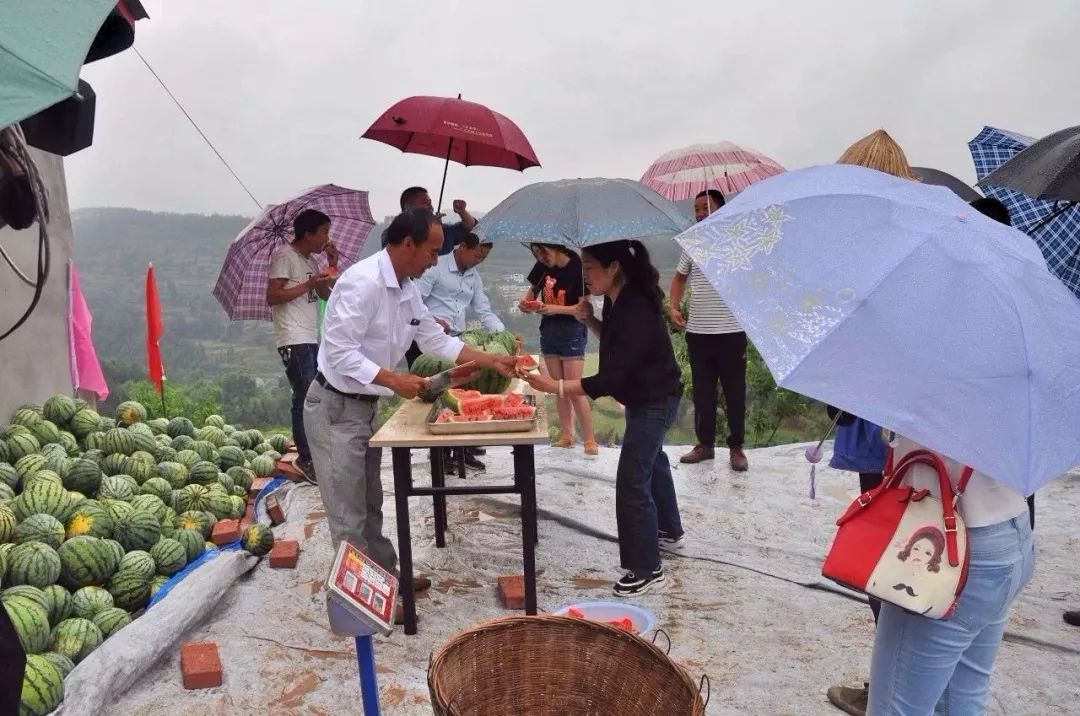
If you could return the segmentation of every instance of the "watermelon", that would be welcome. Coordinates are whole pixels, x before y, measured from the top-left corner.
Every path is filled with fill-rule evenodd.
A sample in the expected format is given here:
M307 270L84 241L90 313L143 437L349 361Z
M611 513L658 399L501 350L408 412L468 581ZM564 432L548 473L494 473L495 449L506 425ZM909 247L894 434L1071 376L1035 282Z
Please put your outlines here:
M96 463L100 467L105 458L103 451L96 449L88 449L81 454L80 459L90 460Z
M181 435L185 435L193 438L196 431L191 421L185 417L180 416L171 419L168 424L167 429L167 433L170 437L175 438Z
M88 409L82 409L77 412L70 423L71 429L74 435L82 441L90 434L96 431L100 422L100 417L94 410Z
M49 622L54 626L71 616L73 607L71 594L63 587L59 585L51 585L42 590L48 602Z
M61 478L57 473L47 469L42 469L24 478L23 487L24 492L40 482L49 482L62 488L64 483Z
M215 463L204 460L201 460L191 467L188 478L189 482L199 485L207 486L217 482L219 470Z
M273 434L268 437L268 440L275 451L282 454L286 453L288 449L288 436L281 434Z
M99 465L95 461L84 459L79 459L74 461L63 478L63 483L65 488L88 495L96 495L100 487L103 475Z
M101 432L107 432L110 430L118 427L118 423L115 419L107 417L102 417L99 422L98 429Z
M6 600L2 606L6 610L25 651L29 654L37 654L48 649L49 645L49 621L47 608L38 604L28 598L16 598Z
M196 430L196 441L205 441L211 444L216 448L222 447L227 436L220 428L213 426L205 426Z
M159 574L151 578L150 583L150 595L153 599L158 593L169 581L172 578L166 575Z
M238 447L228 446L223 446L219 451L219 464L222 470L228 471L232 467L242 466L246 460L242 449Z
M56 710L63 698L63 680L64 676L58 668L46 658L38 654L31 654L27 659L23 680L19 716L45 716Z
M226 423L224 418L221 416L216 414L212 414L205 417L203 421L203 426L216 427L214 428L223 429Z
M47 448L53 448L47 451L43 449L43 454L46 459L44 469L54 472L63 479L69 471L70 467L76 461L69 458L65 449L58 445L51 445Z
M135 612L146 604L150 595L149 579L139 573L128 570L120 570L113 575L108 584L108 590L112 595L116 606L130 612Z
M4 505L9 502L15 499L15 493L13 489L4 482L0 482L0 506Z
M99 498L126 502L130 502L134 496L134 491L129 483L120 475L114 475L103 478L99 492Z
M65 620L52 630L52 650L69 658L76 664L87 656L102 643L104 638L100 630L89 619L78 617Z
M129 515L132 510L130 503L124 501L102 497L99 502L105 509L114 522L113 529L115 531L115 522Z
M256 476L249 468L243 467L233 467L228 470L226 474L231 478L236 486L240 486L246 490L250 488Z
M147 424L155 435L162 435L168 438L167 431L169 420L166 418L155 418L145 422Z
M18 432L7 439L6 443L9 461L16 461L24 456L36 453L41 449L41 445L37 438L27 431L25 432Z
M251 461L251 470L259 477L265 477L270 476L274 471L275 467L275 463L269 456L261 455Z
M204 539L209 539L216 520L208 513L196 510L188 510L178 516L177 526L180 531L185 530L193 530L197 531L202 535Z
M49 610L49 601L42 589L28 585L17 585L5 589L0 595L0 601L6 604L14 600L22 599L33 603L48 612Z
M0 462L7 463L10 457L9 451L7 447L7 444L3 438L0 438Z
M140 575L148 579L156 573L157 567L156 563L148 551L135 550L126 553L120 562L118 571L129 571Z
M66 524L65 534L68 539L78 536L86 535L98 538L107 538L111 536L114 524L114 520L105 507L95 501L86 501L76 507Z
M67 657L56 652L47 652L40 655L55 667L56 667L64 678L74 669L74 663Z
M248 499L249 493L246 489L238 485L234 485L230 493L233 496L239 497L245 501Z
M45 418L39 406L25 405L19 408L12 414L11 421L12 424L28 427Z
M22 477L14 467L8 463L0 463L0 483L4 484L13 489L18 488L22 481Z
M211 442L198 440L189 448L198 454L202 460L212 463L216 467L219 460L219 454L215 446Z
M534 419L536 408L532 406L520 405L522 406L505 406L493 409L493 418L497 420L511 420Z
M156 462L152 456L160 447L157 441L148 431L137 431L129 428L128 433L131 436L134 448L133 454L138 451L145 454L145 458L149 458L151 463Z
M28 427L31 432L43 446L47 444L58 443L60 440L60 432L58 426L51 421L42 419Z
M0 506L0 543L10 542L15 533L17 523L17 519L13 511L7 506ZM0 572L0 579L4 575Z
M134 497L131 504L134 510L144 510L154 515L159 522L163 521L168 507L161 499L153 495L140 494Z
M463 332L459 337L463 342L470 346L479 348L484 346L488 340L490 335L486 330L480 329L473 329Z
M217 482L224 490L228 494L232 494L232 491L235 484L231 476L225 473L219 473Z
M27 542L38 541L47 544L54 549L59 548L65 537L64 525L53 516L46 514L35 514L26 518L16 527L13 541L17 544L22 544Z
M474 397L460 400L458 404L457 411L460 415L467 416L479 416L503 406L504 397L500 395L495 395L483 394L478 397Z
M221 490L214 490L209 493L209 499L206 509L218 520L230 518L232 507L231 496Z
M126 551L137 550L147 550L155 544L161 537L161 528L160 521L150 512L134 508L130 513L115 522L113 532L114 538L123 546Z
M120 452L114 454L106 455L99 464L105 476L113 476L123 474L125 466L128 461L128 457Z
M26 455L20 458L13 464L16 471L24 480L28 477L45 468L46 459L44 455L39 452Z
M242 519L247 509L247 500L245 496L239 496L234 494L229 497L231 504L231 508L228 517L232 519Z
M92 618L93 623L100 629L104 638L109 638L125 626L131 622L131 616L124 610L117 607L108 607L97 612Z
M204 486L197 484L189 484L179 491L180 493L178 512L197 511L205 510L209 507L210 495L209 490Z
M96 586L87 586L79 589L72 594L72 608L75 616L79 618L90 619L102 611L113 607L113 597L106 589Z
M179 450L176 457L176 461L184 466L189 472L198 463L204 461L202 457L196 452L190 449Z
M126 401L119 404L116 411L116 419L119 424L126 426L141 422L147 420L147 412L145 407L140 403L136 401Z
M104 450L108 454L121 454L127 456L132 454L136 449L135 435L126 429L119 427L110 430L106 432Z
M14 585L27 584L41 589L57 582L61 572L60 558L55 550L44 542L34 541L13 546L8 556L7 583Z
M170 445L172 448L178 451L186 450L190 450L195 441L193 437L186 435L181 435L172 439Z
M201 556L205 550L205 538L200 530L192 529L177 529L173 539L185 548L187 562L189 563Z
M50 480L40 480L26 487L22 493L12 503L12 509L18 519L24 519L34 514L48 514L58 518L65 513L69 499L67 493L62 484L58 484Z
M106 549L105 552L106 556L109 561L108 564L110 573L114 572L119 568L119 564L125 553L122 546L114 540L110 539L103 539L102 543Z
M443 396L443 400L447 407L457 413L461 413L460 406L461 401L481 397L481 392L474 390L470 390L459 388L452 388L444 392Z
M170 499L172 491L172 487L168 481L161 477L154 477L149 479L140 486L140 493L143 495L152 495L156 497L164 503Z
M274 543L274 536L269 527L260 523L253 523L246 528L243 533L241 539L241 544L247 551L256 556L262 556L268 554L273 547Z
M86 451L99 450L104 454L105 437L105 433L100 431L96 431L88 434L82 441Z
M181 489L187 484L188 478L188 468L179 462L165 461L158 464L155 469L156 475L166 480L172 489Z
M163 538L151 548L150 554L156 565L156 570L159 574L170 576L181 570L187 563L187 552L186 547L174 539Z
M74 589L103 584L116 569L115 556L106 541L87 535L71 538L62 544L58 552L61 564L60 582L70 589Z

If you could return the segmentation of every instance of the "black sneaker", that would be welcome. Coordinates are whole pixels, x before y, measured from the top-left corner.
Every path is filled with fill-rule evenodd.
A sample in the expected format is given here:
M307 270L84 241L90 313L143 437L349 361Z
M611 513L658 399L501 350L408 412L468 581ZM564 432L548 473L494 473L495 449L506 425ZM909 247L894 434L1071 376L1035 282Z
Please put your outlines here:
M486 448L480 447L471 447L467 448L467 452L475 456L482 456L486 455Z
M628 571L613 587L613 593L619 597L628 598L642 595L664 584L665 578L663 567L661 566L646 578L637 578L632 571Z
M306 481L312 485L317 485L317 478L313 464L310 460L302 460L298 459L294 462L294 466L302 472Z
M658 535L659 539L659 545L661 549L676 551L682 550L687 540L684 532L676 537L661 530Z
M465 467L470 470L479 471L483 471L487 469L484 463L468 452L466 452L464 459Z

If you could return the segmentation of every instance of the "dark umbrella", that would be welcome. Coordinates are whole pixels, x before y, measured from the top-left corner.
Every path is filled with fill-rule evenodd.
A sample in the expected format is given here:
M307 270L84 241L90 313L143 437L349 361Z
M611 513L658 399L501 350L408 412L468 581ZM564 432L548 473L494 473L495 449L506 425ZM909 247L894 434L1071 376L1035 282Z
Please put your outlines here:
M1056 132L1037 141L979 181L980 186L995 186L1009 188L1036 199L1076 202L1080 202L1080 125Z
M958 178L941 170L922 167L912 167L913 171L921 179L924 184L942 186L951 190L966 202L977 201L983 197L970 186Z
M462 100L459 95L457 99L425 96L410 97L397 103L384 112L361 137L392 145L404 152L445 158L444 171L438 206L440 211L448 166L451 160L467 166L479 165L520 170L540 165L535 153L525 135L515 123L505 116L477 103Z

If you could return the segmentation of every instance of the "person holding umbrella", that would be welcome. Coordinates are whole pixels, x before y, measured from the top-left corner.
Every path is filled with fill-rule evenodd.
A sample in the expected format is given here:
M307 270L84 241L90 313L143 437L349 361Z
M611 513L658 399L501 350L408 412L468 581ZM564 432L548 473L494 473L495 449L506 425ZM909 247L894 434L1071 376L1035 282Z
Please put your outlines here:
M599 337L599 369L595 375L574 380L529 373L520 376L536 390L565 397L588 396L595 399L608 394L625 405L626 428L619 458L616 482L616 510L621 566L627 571L612 587L616 597L637 597L664 584L665 576L659 546L678 547L685 539L668 458L663 449L663 441L676 416L682 390L682 379L663 315L663 293L659 286L659 276L644 245L636 239L586 245L582 250L582 264L590 293L605 296L601 320L594 316L591 302L579 300L575 316Z
M299 212L293 222L293 242L281 246L274 252L270 264L266 299L271 308L277 349L282 360L292 393L291 412L292 430L298 453L296 465L313 485L317 481L303 420L303 407L308 388L315 376L318 347L318 299L328 299L335 279L339 254L329 238L331 219L324 213L313 208ZM323 252L327 253L329 269L327 273L320 272L312 256Z
M467 204L465 200L457 199L453 201L453 210L460 217L461 221L455 224L443 224L444 243L439 255L449 254L465 236L467 232L471 232L478 221L467 211ZM423 187L415 186L404 189L399 200L401 211L409 211L415 209L433 210L433 205L429 192ZM389 234L387 228L382 235L382 246L385 248Z
M395 395L411 400L428 385L427 379L395 370L414 339L425 352L459 363L471 362L511 376L516 358L484 353L447 334L426 308L414 282L437 262L443 239L441 221L429 210L417 209L400 214L390 225L388 247L345 270L331 295L326 310L318 359L318 372L305 400L304 422L317 472L322 476L318 483L335 549L345 539L390 571L396 570L397 556L392 542L383 535L381 449L368 446L377 427L379 398Z

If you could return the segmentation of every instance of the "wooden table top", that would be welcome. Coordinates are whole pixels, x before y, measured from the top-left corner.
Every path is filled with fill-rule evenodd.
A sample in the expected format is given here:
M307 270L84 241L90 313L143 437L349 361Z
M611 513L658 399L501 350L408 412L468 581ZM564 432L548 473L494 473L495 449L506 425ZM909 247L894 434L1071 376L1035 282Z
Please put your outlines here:
M541 407L537 412L537 418L534 429L529 431L502 433L476 433L457 435L436 435L429 432L425 422L433 404L414 399L403 403L390 419L373 435L369 442L370 446L391 448L400 447L419 448L501 446L549 444L550 439L546 407ZM532 389L518 380L513 391L531 393ZM543 396L538 396L539 403L543 404Z

